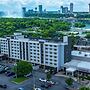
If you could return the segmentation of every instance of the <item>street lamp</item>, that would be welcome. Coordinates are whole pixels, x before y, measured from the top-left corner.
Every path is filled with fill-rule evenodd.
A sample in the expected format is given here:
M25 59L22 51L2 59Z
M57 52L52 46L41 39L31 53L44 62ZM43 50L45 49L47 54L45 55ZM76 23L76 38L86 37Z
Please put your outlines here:
M16 78L17 78L17 63L15 63L14 66L16 66L15 68L16 70Z

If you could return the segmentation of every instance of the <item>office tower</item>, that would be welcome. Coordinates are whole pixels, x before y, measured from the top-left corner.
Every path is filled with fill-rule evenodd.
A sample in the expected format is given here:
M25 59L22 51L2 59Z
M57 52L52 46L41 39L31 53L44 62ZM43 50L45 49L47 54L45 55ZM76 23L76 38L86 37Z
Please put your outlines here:
M44 9L44 13L46 13L46 9Z
M42 5L39 5L39 13L42 13Z
M63 11L66 15L68 12L68 7L64 7L64 11Z
M89 14L90 12L90 2L89 4Z
M37 11L37 7L35 7L35 11Z
M22 13L25 18L26 12L26 7L23 7L22 9Z
M68 13L68 7L65 7L61 6L61 13L66 14Z
M73 13L73 3L70 3L70 13Z
M61 13L63 13L63 6L61 6L60 11L61 9Z

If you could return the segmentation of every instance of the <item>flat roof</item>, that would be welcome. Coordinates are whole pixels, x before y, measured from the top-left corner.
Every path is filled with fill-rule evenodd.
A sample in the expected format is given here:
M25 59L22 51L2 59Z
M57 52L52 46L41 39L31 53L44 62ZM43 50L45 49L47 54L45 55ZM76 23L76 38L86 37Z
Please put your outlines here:
M87 52L88 51L83 51L73 50L71 53L72 57L73 56L85 57L90 58L90 52L89 51Z
M66 70L72 71L76 70L74 69L81 71L85 71L90 73L90 62L83 61L77 60L73 60L69 62L64 64L64 68L65 67L68 69Z
M75 72L76 70L76 68L70 68L72 67L68 68L65 70L68 72Z
M85 46L83 45L74 45L74 47L83 48L90 48L90 45Z

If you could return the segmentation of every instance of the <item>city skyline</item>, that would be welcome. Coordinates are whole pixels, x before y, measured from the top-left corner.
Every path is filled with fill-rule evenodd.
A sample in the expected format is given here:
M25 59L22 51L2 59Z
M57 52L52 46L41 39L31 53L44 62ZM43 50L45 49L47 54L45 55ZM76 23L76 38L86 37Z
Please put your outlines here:
M66 7L69 7L70 3L73 3L74 4L74 8L73 9L75 13L76 11L79 12L88 12L89 10L89 6L88 5L90 2L90 1L86 0L85 1L83 0L78 0L80 1L76 0L60 0L56 1L58 0L52 0L54 1L50 0L46 1L48 0L12 0L12 2L9 0L0 0L0 11L4 11L8 12L8 16L17 15L15 16L19 15L18 16L20 15L21 16L22 11L22 7L26 7L28 9L36 9L34 8L39 6L37 5L43 5L43 10L46 9L48 11L56 11L60 10L60 6L62 6L62 5Z
M21 7L25 6L25 7L33 9L35 7L36 7L41 4L42 6L43 4L43 8L46 8L48 10L56 10L60 9L60 6L64 5L65 6L69 6L70 3L74 3L74 11L88 11L88 5L90 2L90 1L86 0L85 1L83 0L78 0L80 1L76 0L64 0L63 1L61 0L56 1L58 0L52 0L54 1L50 0L46 1L47 0L12 0L12 2L9 0L0 0L0 10L6 10L4 11L11 10L11 11L16 10L18 9L16 8L21 9ZM12 10L12 6L13 8L13 10Z

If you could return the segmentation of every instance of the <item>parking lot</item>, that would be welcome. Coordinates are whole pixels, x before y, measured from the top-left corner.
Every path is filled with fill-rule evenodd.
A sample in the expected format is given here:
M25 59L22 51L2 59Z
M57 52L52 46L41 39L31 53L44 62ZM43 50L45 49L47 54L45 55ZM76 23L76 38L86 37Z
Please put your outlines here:
M1 89L0 87L0 90L19 90L17 89L21 87L25 89L23 90L32 90L34 84L34 82L37 88L41 88L41 90L67 90L65 87L65 78L61 77L57 77L53 76L52 79L52 81L57 82L56 84L51 86L50 88L46 88L46 89L41 87L42 83L43 82L39 81L39 78L45 78L45 74L40 72L34 72L35 76L35 78L31 78L27 80L21 84L16 84L12 82L11 81L11 77L8 77L4 74L0 74L0 84L6 84L7 85L7 89Z
M0 74L0 84L2 85L6 84L7 86L7 88L5 89L0 88L0 90L19 90L17 89L21 87L25 89L23 90L33 90L34 85L34 83L37 88L41 88L41 90L68 90L66 89L65 78L63 77L58 77L54 75L52 77L51 81L55 82L55 85L53 85L47 88L41 87L44 83L45 85L45 83L40 81L39 79L42 78L46 79L44 78L46 78L46 74L44 72L37 70L39 71L33 71L33 77L30 78L24 82L20 84L16 84L12 82L11 83L12 77L13 76L9 76L9 78L6 74L5 76L5 73ZM12 67L14 65L12 64L8 64L8 66ZM75 83L76 86L79 84Z

